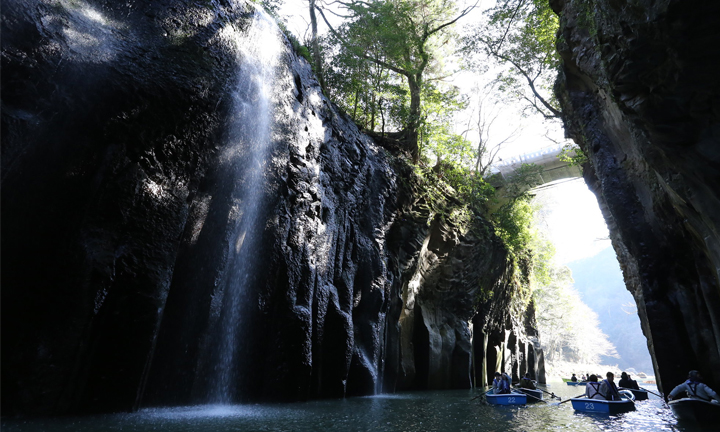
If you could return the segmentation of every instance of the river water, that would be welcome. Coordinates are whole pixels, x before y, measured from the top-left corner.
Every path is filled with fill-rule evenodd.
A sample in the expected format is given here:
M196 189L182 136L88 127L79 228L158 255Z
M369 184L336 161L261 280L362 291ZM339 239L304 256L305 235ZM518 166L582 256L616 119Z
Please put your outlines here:
M107 431L141 432L188 431L198 432L253 431L522 431L677 431L690 432L716 430L718 426L706 429L695 425L678 424L668 407L658 397L636 403L636 411L614 416L575 413L570 403L536 403L521 407L506 407L488 406L478 400L470 400L482 392L475 390L413 392L334 400L326 400L281 404L225 405L143 409L136 413L32 420L2 421L2 432ZM558 383L545 388L565 398L582 393L581 389ZM654 386L646 386L650 391L657 391Z

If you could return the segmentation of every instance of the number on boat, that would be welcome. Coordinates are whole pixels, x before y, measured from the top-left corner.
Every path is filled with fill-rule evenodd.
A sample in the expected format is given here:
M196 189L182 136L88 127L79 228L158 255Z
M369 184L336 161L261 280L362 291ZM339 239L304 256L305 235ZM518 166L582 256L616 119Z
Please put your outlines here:
M508 400L509 403L515 403L515 397L509 397Z
M585 409L588 410L594 410L594 406L593 403L585 403Z

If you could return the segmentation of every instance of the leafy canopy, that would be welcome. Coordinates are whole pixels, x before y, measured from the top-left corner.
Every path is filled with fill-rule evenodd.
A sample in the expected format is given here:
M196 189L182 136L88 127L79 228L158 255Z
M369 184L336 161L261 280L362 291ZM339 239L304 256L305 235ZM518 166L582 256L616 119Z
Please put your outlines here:
M551 9L547 0L500 0L497 5L489 10L487 21L468 27L468 33L463 42L463 50L470 54L484 53L504 67L497 77L500 90L525 102L527 108L541 114L546 118L556 118L560 116L560 109L552 90L560 60L555 47L555 40L559 25L558 18Z

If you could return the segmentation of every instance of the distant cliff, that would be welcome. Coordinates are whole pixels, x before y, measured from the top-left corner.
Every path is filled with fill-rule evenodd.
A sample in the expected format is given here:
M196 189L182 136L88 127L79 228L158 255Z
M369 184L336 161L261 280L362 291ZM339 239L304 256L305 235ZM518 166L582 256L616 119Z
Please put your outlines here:
M297 54L275 26L258 30L269 19L245 2L234 1L56 2L9 0L2 8L2 414L40 415L130 410L143 406L201 403L216 400L288 400L359 395L407 389L467 388L498 368L517 376L527 371L543 381L542 353L537 348L533 309L525 309L518 296L527 278L482 218L462 226L430 209L408 164L375 144L323 96L307 62Z
M640 318L659 378L660 388L666 392L684 379L689 369L699 369L709 382L720 385L720 96L720 82L717 78L720 61L718 22L720 2L702 1L551 0L551 4L562 19L558 45L564 65L555 90L562 106L566 129L591 160L585 168L585 179L596 194L608 225L627 285L638 304Z

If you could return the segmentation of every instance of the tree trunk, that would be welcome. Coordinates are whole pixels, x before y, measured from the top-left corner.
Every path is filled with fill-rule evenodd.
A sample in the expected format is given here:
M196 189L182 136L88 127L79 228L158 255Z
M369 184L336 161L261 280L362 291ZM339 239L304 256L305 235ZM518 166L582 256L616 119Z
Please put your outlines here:
M317 22L315 11L315 0L309 0L309 10L311 22L312 36L312 51L315 69L315 71L323 93L327 95L327 93L322 70L322 66L321 55L318 41Z
M419 131L421 112L421 77L417 77L412 75L407 75L407 78L411 96L410 111L409 119L407 127L407 133L406 142L414 163L418 163L420 154L419 149Z

